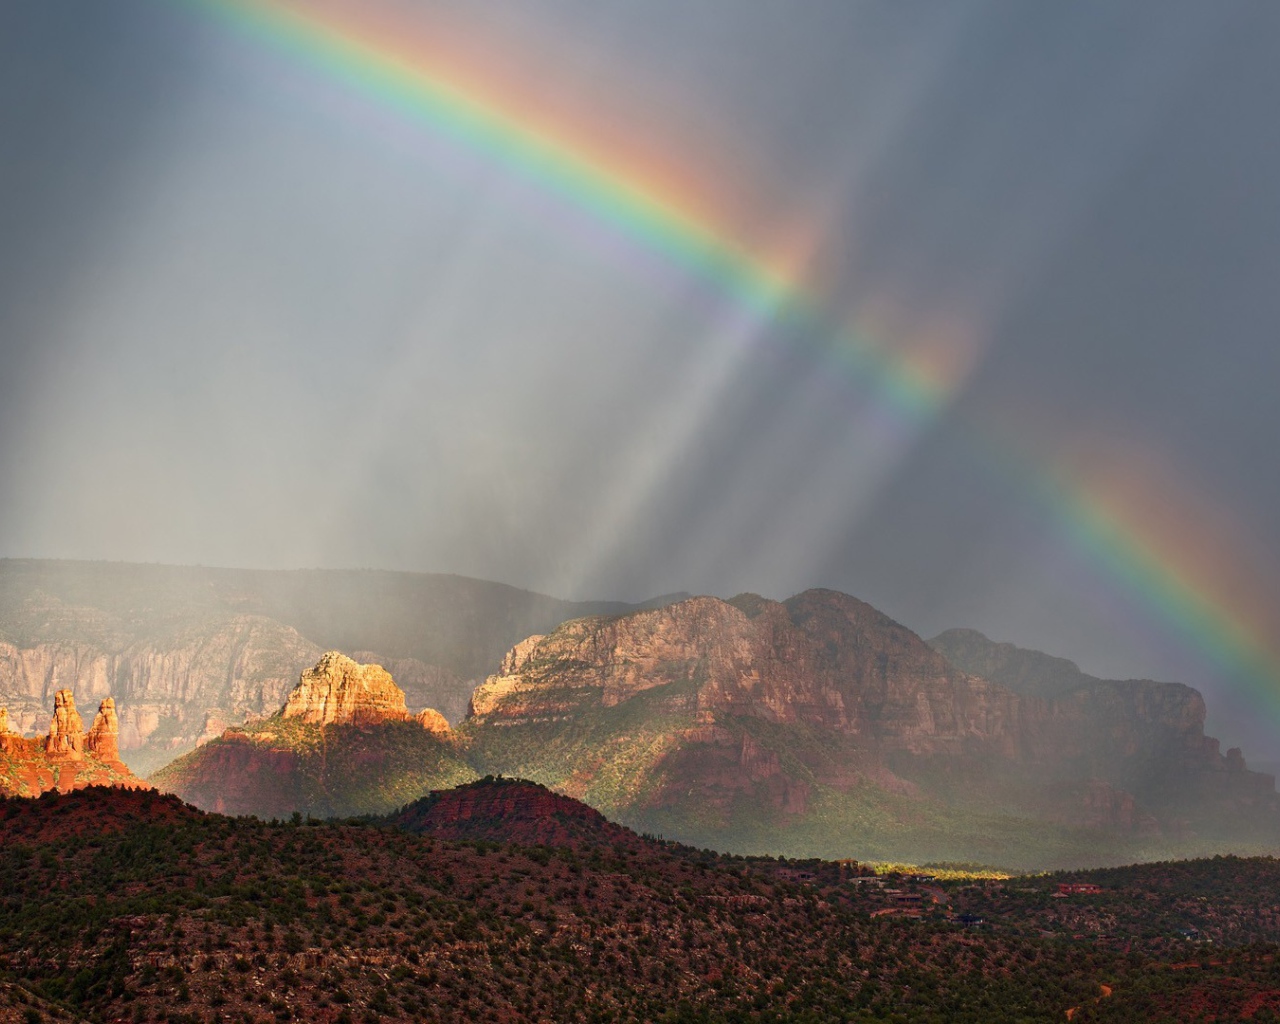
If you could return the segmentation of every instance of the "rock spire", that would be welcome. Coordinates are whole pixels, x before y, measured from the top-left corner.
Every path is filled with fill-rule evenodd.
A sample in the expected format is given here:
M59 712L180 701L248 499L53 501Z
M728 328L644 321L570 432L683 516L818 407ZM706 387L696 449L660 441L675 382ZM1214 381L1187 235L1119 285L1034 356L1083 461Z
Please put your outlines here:
M70 760L80 760L84 757L85 743L85 735L83 722L76 708L73 693L68 688L56 691L54 711L45 745L46 753L52 757Z

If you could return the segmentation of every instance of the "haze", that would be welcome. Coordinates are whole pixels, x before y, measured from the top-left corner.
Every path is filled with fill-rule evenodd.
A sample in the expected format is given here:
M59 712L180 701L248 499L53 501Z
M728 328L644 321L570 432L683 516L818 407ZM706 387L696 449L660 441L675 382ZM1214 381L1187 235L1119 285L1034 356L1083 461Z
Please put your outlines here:
M1180 679L1207 692L1213 732L1259 761L1280 760L1275 637L1280 636L1280 477L1276 464L1280 249L1279 6L1265 2L732 4L718 2L316 3L323 16L385 26L430 68L442 63L572 154L600 153L642 185L664 182L728 243L786 270L817 302L834 336L845 329L936 382L943 401L927 415L901 415L826 335L765 314L656 249L645 237L485 151L464 146L365 87L232 23L220 3L13 1L0 21L0 555L279 567L368 567L464 573L563 596L638 600L669 591L784 596L811 586L835 587L871 601L925 636L956 625L1074 659L1094 674ZM1115 530L1104 542L1079 524L1091 509Z

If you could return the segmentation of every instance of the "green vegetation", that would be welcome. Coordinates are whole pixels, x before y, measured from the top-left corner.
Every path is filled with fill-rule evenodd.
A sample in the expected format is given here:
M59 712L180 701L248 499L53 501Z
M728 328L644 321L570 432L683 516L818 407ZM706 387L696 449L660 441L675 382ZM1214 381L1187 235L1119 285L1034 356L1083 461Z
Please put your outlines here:
M181 792L189 801L238 813L261 813L284 818L295 812L323 817L386 813L435 789L446 789L479 777L450 744L413 722L387 722L369 726L335 725L323 727L275 716L255 723L175 760L152 777L153 784L164 790ZM228 778L236 780L234 786L225 786Z
M1277 1008L1280 862L1236 858L1004 880L933 880L895 872L875 878L852 864L727 856L617 835L558 848L423 838L367 823L264 822L201 814L157 794L93 791L0 803L0 1004L45 1018L185 1024L192 1021L443 1021L700 1022L743 1024L893 1021L986 1024L1074 1021L1258 1020ZM1059 884L1086 880L1102 888L1087 895L1055 896Z

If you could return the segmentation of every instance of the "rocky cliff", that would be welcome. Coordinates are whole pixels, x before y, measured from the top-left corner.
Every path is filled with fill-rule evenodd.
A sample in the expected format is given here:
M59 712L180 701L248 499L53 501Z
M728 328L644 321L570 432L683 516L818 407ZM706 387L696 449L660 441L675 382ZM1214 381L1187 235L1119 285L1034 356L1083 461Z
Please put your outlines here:
M294 631L256 616L236 615L204 629L185 630L173 635L132 640L123 626L113 640L99 636L89 640L46 640L24 645L0 640L0 699L8 702L11 724L21 732L56 730L47 711L56 692L67 689L83 700L99 700L111 693L120 700L112 712L118 717L120 750L142 767L161 762L198 742L209 714L231 722L266 713L279 706L304 665L312 664L321 651ZM102 619L90 609L68 608L48 599L42 610L55 616L51 627L75 635L79 624Z
M1144 680L1105 680L1083 673L1073 662L1005 643L996 643L975 630L950 630L929 642L960 670L979 674L1024 696L1029 753L1040 761L1054 763L1070 774L1106 779L1148 801L1211 795L1244 806L1270 803L1274 793L1274 776L1249 771L1239 748L1220 753L1218 740L1205 735L1207 710L1201 693L1185 685Z
M52 789L67 791L93 785L111 785L129 788L149 788L120 761L118 750L118 724L112 698L104 698L89 730L85 730L72 693L66 689L56 692L49 733L31 738L25 738L2 727L7 720L7 709L0 707L0 795L35 796Z
M860 600L830 591L808 591L783 604L746 595L729 602L703 596L660 609L607 619L583 619L566 623L550 635L530 638L509 651L500 670L472 694L470 722L498 726L567 719L586 706L616 707L645 691L682 682L690 687L690 706L704 727L726 718L749 718L782 725L799 725L845 737L855 737L881 750L900 750L921 755L955 752L975 746L1012 754L1019 740L1020 703L1014 693L958 670L907 629Z

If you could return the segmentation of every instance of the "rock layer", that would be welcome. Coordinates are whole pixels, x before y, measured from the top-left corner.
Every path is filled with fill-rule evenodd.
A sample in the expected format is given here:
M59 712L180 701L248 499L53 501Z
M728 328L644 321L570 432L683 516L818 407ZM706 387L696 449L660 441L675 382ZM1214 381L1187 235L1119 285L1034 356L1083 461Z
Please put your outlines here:
M609 619L581 619L565 624L549 636L530 638L510 650L498 672L472 693L471 721L500 725L573 716L585 703L616 707L646 690L678 683L690 684L701 720L708 725L723 717L745 716L779 724L798 724L919 754L954 753L975 742L1011 754L1018 740L1019 701L1010 691L959 671L909 631L863 602L831 591L809 591L783 604L747 596L729 602L702 596L663 608Z

